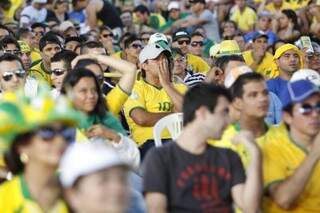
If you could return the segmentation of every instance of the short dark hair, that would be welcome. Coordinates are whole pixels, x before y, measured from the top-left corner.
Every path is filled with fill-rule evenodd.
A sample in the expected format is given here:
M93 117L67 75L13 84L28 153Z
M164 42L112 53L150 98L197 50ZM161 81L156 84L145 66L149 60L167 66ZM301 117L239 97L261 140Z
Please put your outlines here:
M81 44L82 44L83 40L82 38L74 36L70 37L67 37L65 40L65 44L69 43L67 42L75 41Z
M35 23L31 25L31 29L34 30L36 28L40 27L44 29L45 30L47 26L45 24L38 22Z
M10 36L5 36L0 42L0 48L4 50L8 45L9 44L14 44L20 51L20 46L19 44L15 38L9 35Z
M31 31L27 28L19 28L18 32L17 33L17 37L20 41L21 39L22 38L23 38L27 36L27 34L31 33Z
M139 5L134 8L134 12L139 12L143 14L146 13L149 15L150 15L150 11L149 10L146 6L142 5Z
M84 68L89 65L93 64L98 66L101 70L103 73L103 68L101 66L96 60L88 58L84 59L82 59L78 61L74 68L75 69Z
M126 38L124 41L124 47L125 49L129 47L134 41L139 40L141 39L135 34L132 34L127 37Z
M60 41L57 36L51 33L47 33L42 37L41 38L39 42L39 48L41 52L47 44L56 44L60 46L62 48L61 42Z
M205 37L202 33L198 32L194 32L191 34L191 38L197 36L201 36L202 38L206 38Z
M6 53L0 56L0 63L4 61L11 61L9 62L14 61L18 61L20 64L22 68L23 66L23 64L21 60L18 56L8 53Z
M87 50L87 49L100 48L104 48L103 44L101 42L95 41L88 41L81 45L81 49L80 50L81 54L85 54Z
M0 24L0 29L6 30L11 36L14 36L14 34L12 30L6 26L2 24Z
M220 86L216 86L211 84L201 83L193 87L185 94L183 104L183 120L184 126L193 121L195 117L195 114L196 110L202 106L203 106L207 107L212 113L214 111L218 101L218 98L222 96L226 98L227 100L231 101L231 96L228 90L227 89Z
M225 69L227 65L229 62L230 61L234 61L245 62L243 58L243 56L237 55L226 55L228 56L224 56L218 57L215 61L215 66L219 68L223 71L225 71Z
M71 71L72 67L71 68L71 63L77 56L78 55L74 52L69 50L63 50L57 53L51 58L51 62L58 62L63 61L64 65L68 72Z
M98 97L98 101L94 109L90 114L92 115L96 115L101 119L105 117L108 110L107 109L106 103L101 90L98 80L95 75L94 73L87 69L83 68L79 68L77 69L73 69L70 73L69 71L64 79L62 88L61 93L63 94L67 94L67 89L69 88L73 88L81 79L86 77L91 78L93 78L96 86Z
M250 82L256 82L265 81L264 77L260 74L259 73L251 72L252 73L247 73L240 75L232 85L230 89L231 93L233 99L242 97L244 93L244 85L245 85Z

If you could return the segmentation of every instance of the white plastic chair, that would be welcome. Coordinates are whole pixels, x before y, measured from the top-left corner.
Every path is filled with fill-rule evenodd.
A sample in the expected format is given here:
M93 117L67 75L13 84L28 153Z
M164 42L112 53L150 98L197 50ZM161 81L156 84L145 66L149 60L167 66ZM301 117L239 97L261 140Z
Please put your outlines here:
M158 121L155 125L153 129L153 135L156 147L162 146L161 135L162 131L166 128L167 128L171 136L172 140L173 140L177 139L181 132L183 125L183 113L174 113L164 117Z

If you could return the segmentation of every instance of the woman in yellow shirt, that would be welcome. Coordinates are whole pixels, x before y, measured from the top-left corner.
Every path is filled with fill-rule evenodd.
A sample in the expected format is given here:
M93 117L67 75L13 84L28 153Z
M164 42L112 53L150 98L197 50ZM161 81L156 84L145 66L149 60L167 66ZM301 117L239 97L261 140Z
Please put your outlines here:
M59 97L56 103L50 96L50 92L45 98L38 98L30 100L30 104L19 104L12 102L4 102L0 103L0 115L2 123L0 126L0 136L7 146L7 150L5 156L5 161L8 168L14 176L11 180L6 182L0 186L0 209L2 213L10 213L14 212L27 213L64 213L68 212L67 207L62 199L60 185L56 174L61 156L69 143L74 140L75 134L75 130L73 126L80 122L81 117L80 113L72 109L65 98Z

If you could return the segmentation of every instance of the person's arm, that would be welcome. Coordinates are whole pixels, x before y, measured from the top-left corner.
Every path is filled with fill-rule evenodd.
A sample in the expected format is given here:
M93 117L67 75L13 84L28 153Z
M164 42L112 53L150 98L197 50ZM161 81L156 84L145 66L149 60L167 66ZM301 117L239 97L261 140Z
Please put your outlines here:
M182 109L183 97L174 87L171 81L171 77L169 71L168 61L164 59L160 65L159 74L159 79L162 86L170 98L172 102L174 107L173 110L176 112L180 112Z
M148 192L145 196L145 200L147 207L149 213L166 213L167 211L167 199L165 195L161 193L155 192Z
M129 115L133 120L135 123L139 125L139 126L150 127L154 126L160 119L170 114L170 112L166 112L156 113L148 112L143 109L138 107L139 108L136 108L132 109Z
M112 57L104 55L95 55L95 57L99 63L102 63L120 72L122 75L118 83L118 84L122 90L128 94L130 94L134 85L136 78L136 74L137 70L135 65L134 64L124 60L120 59L116 59Z
M252 133L248 131L241 131L233 140L233 142L238 143L242 143L246 148L249 152L251 157L251 160L247 169L247 176L246 180L244 184L239 184L232 187L232 196L235 202L244 212L249 213L254 213L259 212L261 203L261 199L263 190L262 183L262 158L261 153L259 148L255 142L254 137Z
M86 8L87 22L87 26L89 26L91 30L96 30L98 19L97 21L97 16L98 8L101 8L103 3L102 1L96 0L90 0L90 1L87 7Z
M314 169L319 160L320 156L320 132L315 140L312 148L310 152L306 157L302 164L298 167L292 175L286 179L276 183L272 184L268 187L268 192L272 199L277 205L283 209L287 210L293 207L303 192L309 180L312 175Z

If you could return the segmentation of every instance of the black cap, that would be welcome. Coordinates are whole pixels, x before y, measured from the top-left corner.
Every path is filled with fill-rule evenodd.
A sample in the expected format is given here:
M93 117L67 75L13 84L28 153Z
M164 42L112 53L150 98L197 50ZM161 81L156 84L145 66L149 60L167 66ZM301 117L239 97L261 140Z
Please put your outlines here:
M191 37L187 30L185 29L180 29L178 30L174 33L172 37L173 41L176 41L181 38L186 38L191 39Z

